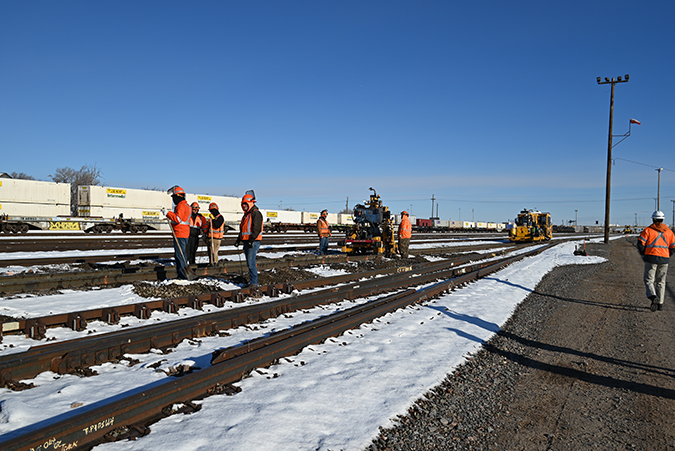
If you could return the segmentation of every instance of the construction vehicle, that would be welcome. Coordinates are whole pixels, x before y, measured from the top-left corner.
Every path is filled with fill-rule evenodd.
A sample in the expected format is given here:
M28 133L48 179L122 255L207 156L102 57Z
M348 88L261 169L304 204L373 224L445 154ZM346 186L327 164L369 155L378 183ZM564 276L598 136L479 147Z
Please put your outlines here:
M547 241L552 238L552 229L550 213L545 213L538 211L523 209L518 215L515 221L515 227L509 231L509 240L512 242L528 242Z
M629 235L635 233L633 229L630 225L626 225L624 229L623 230L623 234L625 235Z
M355 206L353 212L354 225L346 232L345 239L342 243L342 251L346 253L367 253L384 254L391 257L398 252L395 236L393 216L387 207L383 206L380 197L371 186L372 193L369 200Z

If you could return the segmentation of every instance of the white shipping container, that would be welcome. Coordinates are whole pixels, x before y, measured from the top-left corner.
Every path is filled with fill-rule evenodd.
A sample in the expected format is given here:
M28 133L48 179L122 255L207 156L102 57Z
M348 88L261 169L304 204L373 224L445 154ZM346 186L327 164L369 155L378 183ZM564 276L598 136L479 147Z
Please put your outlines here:
M70 205L70 184L18 179L10 179L0 178L0 203L26 203L56 205ZM70 214L69 210L66 214Z
M331 224L338 224L338 214L336 213L328 213L326 218L328 223Z
M66 216L70 216L70 209L69 204L51 204L29 203L8 202L4 201L0 203L0 215L18 216L27 217L43 217Z
M347 225L353 225L354 223L353 218L351 214L338 214L338 224Z
M302 212L301 217L301 222L304 223L316 223L319 217L319 213L315 212Z
M475 223L473 222L464 221L463 224L463 228L468 228L466 229L475 228Z
M487 228L491 230L495 230L497 228L497 224L493 223L487 223Z
M135 208L113 207L89 206L79 206L78 211L78 215L81 217L101 217L105 219L112 219L119 218L121 214L124 219L134 219L140 221L166 221L166 217L162 215L159 209L145 209Z
M448 227L449 225L449 221L447 220L433 220L433 223L434 227Z
M164 191L119 188L89 185L78 187L78 206L105 207L113 207L160 210L161 208L172 209L172 203L171 196Z
M462 228L463 224L461 221L455 221L451 220L450 219L448 228Z
M218 206L221 214L225 212L236 213L244 213L241 209L241 199L237 197L225 196L213 196L206 194L194 194L186 193L186 200L190 205L194 202L198 203L200 207L200 213L204 214L208 212L209 203L215 202ZM170 200L170 196L168 196Z
M296 211L278 210L266 210L260 209L263 215L263 219L265 222L293 224L297 224L301 223L301 212Z
M485 222L476 222L476 228L487 229L487 223Z

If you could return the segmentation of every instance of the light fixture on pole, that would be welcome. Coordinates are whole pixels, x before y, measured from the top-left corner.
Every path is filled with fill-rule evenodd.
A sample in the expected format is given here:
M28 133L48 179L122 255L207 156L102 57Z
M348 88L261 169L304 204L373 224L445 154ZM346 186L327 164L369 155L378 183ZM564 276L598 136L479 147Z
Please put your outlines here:
M606 185L605 214L604 233L604 243L609 244L610 203L611 185L612 144L613 115L614 95L615 87L616 83L629 82L629 74L625 74L625 80L620 77L610 79L606 76L602 82L601 77L597 77L597 84L611 84L610 112L609 117L608 150L607 166Z

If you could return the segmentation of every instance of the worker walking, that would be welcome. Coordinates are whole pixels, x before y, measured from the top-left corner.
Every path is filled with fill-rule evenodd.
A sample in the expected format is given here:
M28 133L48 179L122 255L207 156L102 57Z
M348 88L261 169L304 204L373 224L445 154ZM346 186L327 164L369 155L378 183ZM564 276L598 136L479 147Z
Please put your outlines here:
M219 250L224 234L224 219L219 210L218 205L213 201L209 206L209 211L211 215L211 218L208 223L206 231L204 234L204 240L208 247L209 263L212 265L218 263L218 258Z
M249 284L245 287L257 287L258 283L258 273L256 263L256 256L261 244L263 227L263 221L262 214L255 204L256 200L253 191L248 191L243 197L241 203L241 207L244 214L240 223L240 232L235 242L235 247L243 242L245 248L243 248L249 272Z
M208 225L204 216L199 213L200 208L198 202L193 202L191 205L191 213L189 221L190 229L190 233L187 244L187 260L189 264L196 264L196 254L199 244L199 237Z
M320 239L319 248L319 255L325 255L328 253L329 239L332 235L329 224L327 220L327 216L328 212L325 209L321 211L319 219L317 221L317 232Z
M179 186L175 186L168 191L171 195L174 207L172 212L162 209L162 213L167 217L170 222L174 237L174 254L178 276L181 279L188 279L186 271L187 263L186 255L188 239L190 235L190 219L191 209L185 198L185 191Z
M642 256L645 263L644 276L644 281L646 288L646 294L651 302L650 310L653 312L657 310L662 310L664 299L668 266L670 257L675 250L675 236L668 226L663 223L665 216L662 211L655 211L652 215L652 224L643 230L638 239L638 250Z
M401 213L401 221L399 225L398 232L398 247L402 258L408 258L409 254L409 249L410 241L412 234L412 226L410 222L408 212L403 210Z

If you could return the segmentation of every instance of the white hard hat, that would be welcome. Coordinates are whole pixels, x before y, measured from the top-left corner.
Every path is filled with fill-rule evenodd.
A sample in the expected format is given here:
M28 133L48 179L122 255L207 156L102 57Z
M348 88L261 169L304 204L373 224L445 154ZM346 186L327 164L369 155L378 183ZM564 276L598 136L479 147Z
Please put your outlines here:
M652 219L664 220L665 218L665 216L663 212L661 211L655 211L652 215Z

